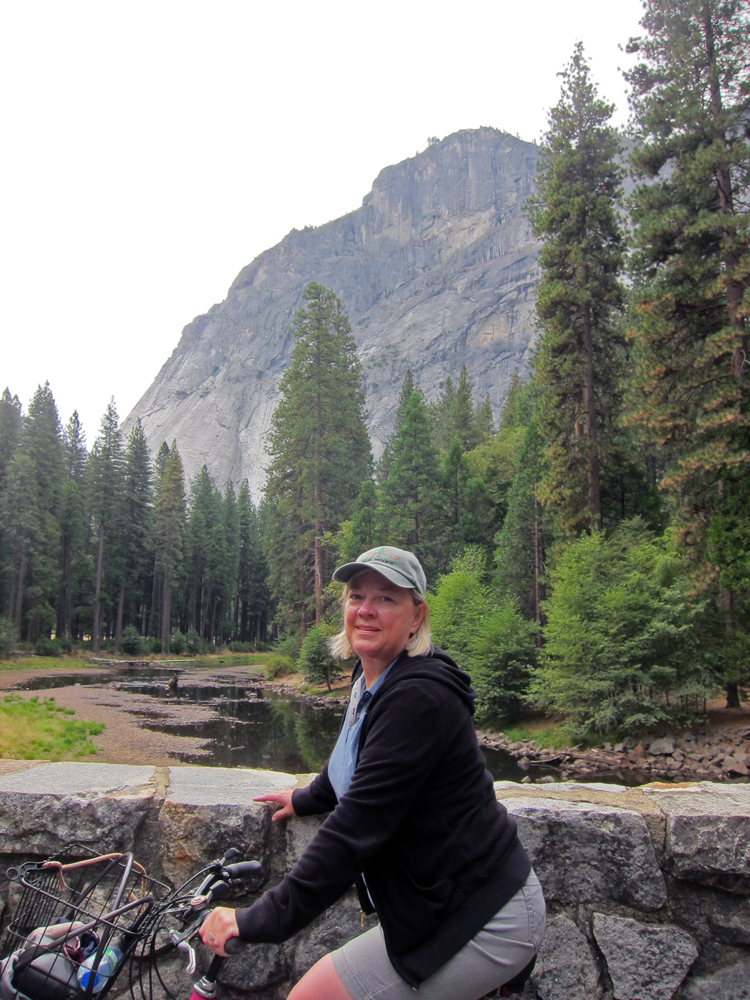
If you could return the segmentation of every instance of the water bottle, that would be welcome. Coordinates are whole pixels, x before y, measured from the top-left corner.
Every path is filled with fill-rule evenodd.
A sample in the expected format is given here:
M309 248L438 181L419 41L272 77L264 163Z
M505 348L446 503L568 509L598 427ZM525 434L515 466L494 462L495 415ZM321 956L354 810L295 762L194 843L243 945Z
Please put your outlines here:
M99 993L107 984L110 977L116 968L122 957L122 952L115 946L110 946L105 949L96 971L92 968L96 960L96 952L92 953L78 968L78 980L83 991L88 988L91 977L94 976L93 995Z

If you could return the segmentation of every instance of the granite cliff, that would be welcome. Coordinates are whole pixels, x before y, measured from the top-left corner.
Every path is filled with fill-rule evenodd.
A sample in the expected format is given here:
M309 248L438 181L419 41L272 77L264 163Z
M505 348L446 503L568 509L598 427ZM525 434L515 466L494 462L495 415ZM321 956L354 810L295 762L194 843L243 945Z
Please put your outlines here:
M126 428L140 417L152 451L175 437L190 478L206 463L219 485L248 478L256 501L264 479L265 438L277 397L277 385L293 347L289 327L307 283L314 280L337 291L348 310L363 366L371 435L376 458L391 430L401 380L409 367L428 399L434 398L447 375L456 376L465 363L478 400L488 393L497 415L515 367L526 371L534 338L533 312L537 249L521 207L533 189L538 147L493 129L459 131L399 164L383 169L358 210L322 226L289 233L278 245L264 252L240 272L224 300L184 328L179 344L126 421Z

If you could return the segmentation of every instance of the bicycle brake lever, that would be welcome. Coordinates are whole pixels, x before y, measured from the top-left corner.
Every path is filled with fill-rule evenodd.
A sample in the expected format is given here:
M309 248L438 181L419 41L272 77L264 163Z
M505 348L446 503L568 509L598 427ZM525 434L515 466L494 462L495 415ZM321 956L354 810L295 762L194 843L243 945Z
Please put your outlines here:
M199 918L184 931L180 933L174 930L170 930L169 934L172 944L179 948L182 944L197 934L198 931L210 912L210 910L206 910L200 914Z
M196 972L196 952L192 945L187 941L182 941L177 944L178 951L179 950L187 952L188 958L186 969L187 974L191 976Z

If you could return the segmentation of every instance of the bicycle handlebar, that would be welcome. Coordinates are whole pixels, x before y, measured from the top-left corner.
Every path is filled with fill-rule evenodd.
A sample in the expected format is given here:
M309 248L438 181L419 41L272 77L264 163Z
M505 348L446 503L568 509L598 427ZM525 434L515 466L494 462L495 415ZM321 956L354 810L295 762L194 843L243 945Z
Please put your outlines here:
M222 873L226 872L230 879L235 879L247 877L260 871L262 867L258 861L253 860L249 861L240 862L223 866Z
M223 948L227 955L236 955L248 947L249 943L237 937L232 937L225 942Z

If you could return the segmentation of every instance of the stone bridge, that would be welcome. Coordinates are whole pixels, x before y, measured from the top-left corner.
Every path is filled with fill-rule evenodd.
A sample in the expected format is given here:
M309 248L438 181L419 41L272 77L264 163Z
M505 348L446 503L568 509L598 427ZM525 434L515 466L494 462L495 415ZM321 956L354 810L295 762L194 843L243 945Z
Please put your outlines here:
M704 782L679 785L647 785L632 790L613 785L568 783L525 786L498 781L496 794L518 821L520 835L544 887L549 913L548 932L524 1000L750 1000L750 785L718 785ZM88 763L0 760L0 868L52 854L74 841L98 851L132 850L153 876L178 884L231 846L263 862L265 886L271 885L293 864L320 822L312 817L272 825L269 808L252 802L253 796L310 778L269 771L182 766L169 768ZM225 965L223 995L230 1000L281 1000L295 980L321 955L360 931L360 911L352 892L288 943L253 946ZM189 980L175 963L166 973L178 994L189 995ZM4 882L0 906L4 925L9 918L8 884Z

